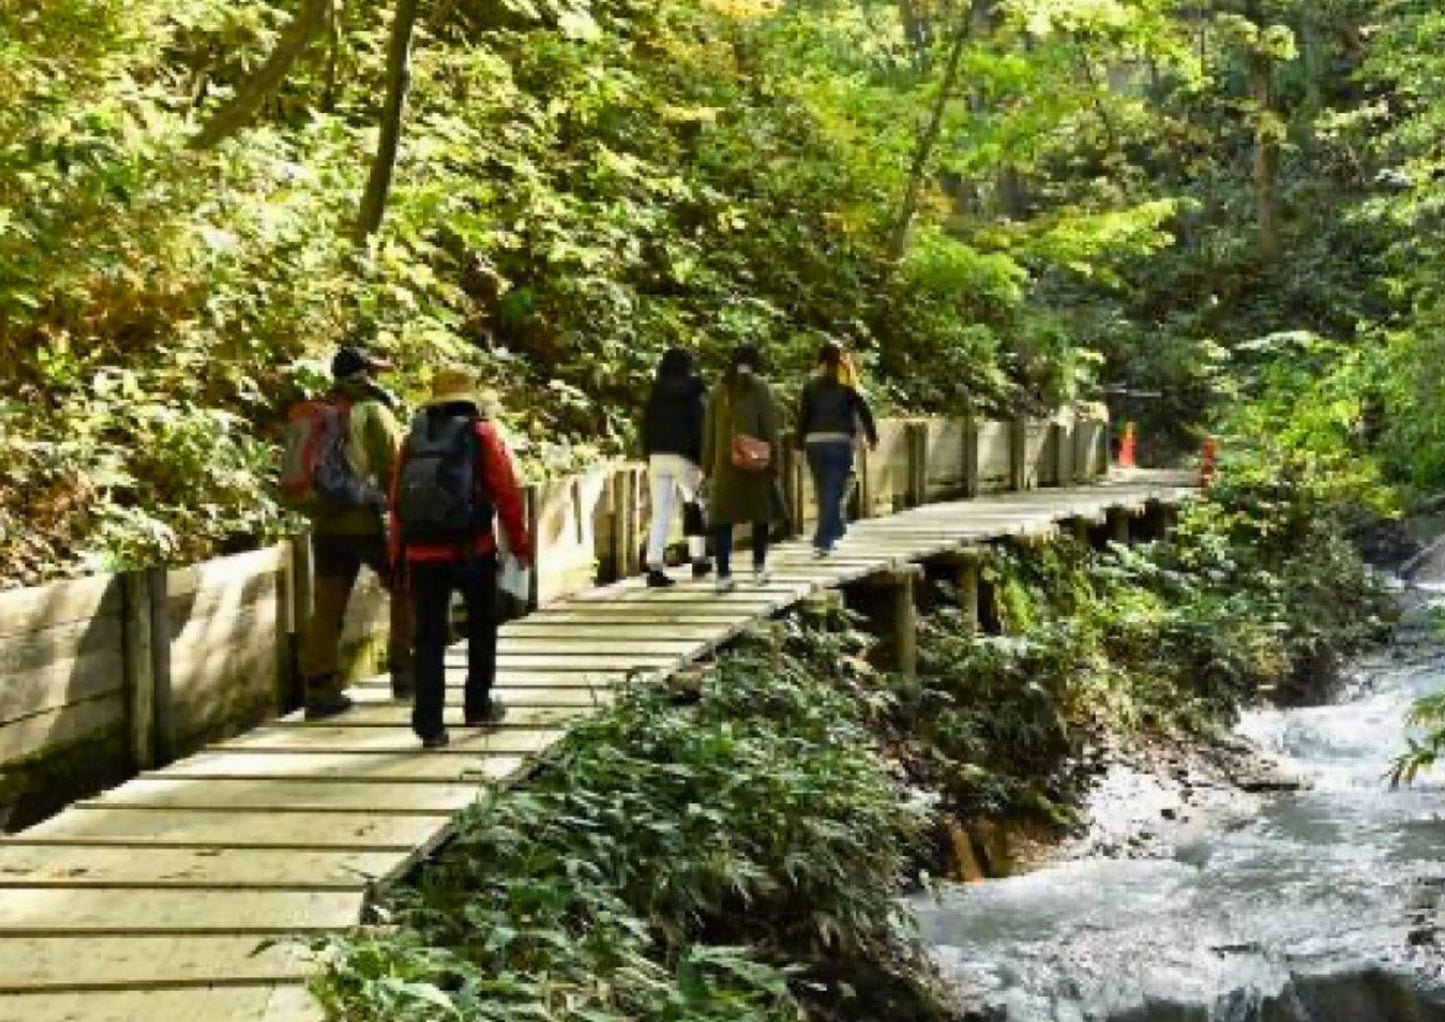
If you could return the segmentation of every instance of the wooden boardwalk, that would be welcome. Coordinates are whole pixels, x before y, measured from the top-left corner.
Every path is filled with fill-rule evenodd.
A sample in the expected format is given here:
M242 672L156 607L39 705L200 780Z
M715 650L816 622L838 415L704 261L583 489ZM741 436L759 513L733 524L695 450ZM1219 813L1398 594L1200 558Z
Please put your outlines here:
M630 672L666 675L710 653L746 627L823 590L1003 537L1052 533L1066 520L1100 521L1112 509L1141 514L1148 502L1175 503L1192 491L1183 475L1141 472L1081 488L1032 490L931 505L855 524L835 558L816 562L803 542L776 550L771 583L717 597L709 583L684 582L670 591L648 590L636 579L581 594L504 627L499 660L499 695L513 708L504 727L490 732L455 731L449 749L422 753L408 726L409 707L391 700L385 677L352 690L361 705L344 717L316 725L289 717L147 774L0 843L0 1022L307 1022L321 1017L303 985L314 967L291 949L255 951L263 937L345 930L359 921L369 890L405 870L446 837L452 816L475 799L479 786L513 780L564 734L569 721L604 705ZM457 690L447 720L460 725ZM452 664L457 686L465 663L459 653Z

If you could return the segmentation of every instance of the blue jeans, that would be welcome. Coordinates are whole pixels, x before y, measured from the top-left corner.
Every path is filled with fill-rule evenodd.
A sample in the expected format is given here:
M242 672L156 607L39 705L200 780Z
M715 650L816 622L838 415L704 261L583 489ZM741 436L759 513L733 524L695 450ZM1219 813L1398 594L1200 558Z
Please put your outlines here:
M819 510L819 517L813 541L815 548L830 551L846 532L844 505L853 464L852 443L845 441L826 441L808 444L806 450Z

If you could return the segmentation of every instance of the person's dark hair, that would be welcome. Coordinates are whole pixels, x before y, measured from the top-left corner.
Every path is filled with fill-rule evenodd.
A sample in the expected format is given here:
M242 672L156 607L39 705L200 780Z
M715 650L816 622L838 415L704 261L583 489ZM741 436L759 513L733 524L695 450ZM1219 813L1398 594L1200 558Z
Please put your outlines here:
M760 350L754 345L747 344L734 347L729 361L728 376L733 379L737 378L741 366L749 366L755 374L761 375L765 370L765 365Z
M841 365L844 353L842 345L836 341L829 340L819 348L817 356L817 365L835 369Z
M687 349L674 347L665 351L658 365L656 376L657 382L667 382L684 380L696 375L696 358L693 352Z

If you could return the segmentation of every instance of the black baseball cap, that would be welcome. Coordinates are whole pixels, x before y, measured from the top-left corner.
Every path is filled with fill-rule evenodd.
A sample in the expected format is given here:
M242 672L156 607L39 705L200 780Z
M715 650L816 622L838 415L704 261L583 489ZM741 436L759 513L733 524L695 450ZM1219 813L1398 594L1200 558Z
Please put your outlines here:
M369 355L358 347L348 345L339 348L332 361L331 369L333 377L338 380L350 377L365 371L373 372L391 369L392 363L384 359Z

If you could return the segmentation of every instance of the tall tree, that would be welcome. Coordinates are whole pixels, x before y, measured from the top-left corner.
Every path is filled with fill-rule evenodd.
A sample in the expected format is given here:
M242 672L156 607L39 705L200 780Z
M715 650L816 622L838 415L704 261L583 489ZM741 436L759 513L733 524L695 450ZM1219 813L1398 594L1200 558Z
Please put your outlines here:
M377 147L361 202L357 225L357 239L362 242L380 228L392 182L399 148L403 117L411 80L411 52L419 5L418 0L398 0L390 34L387 57L386 88Z

